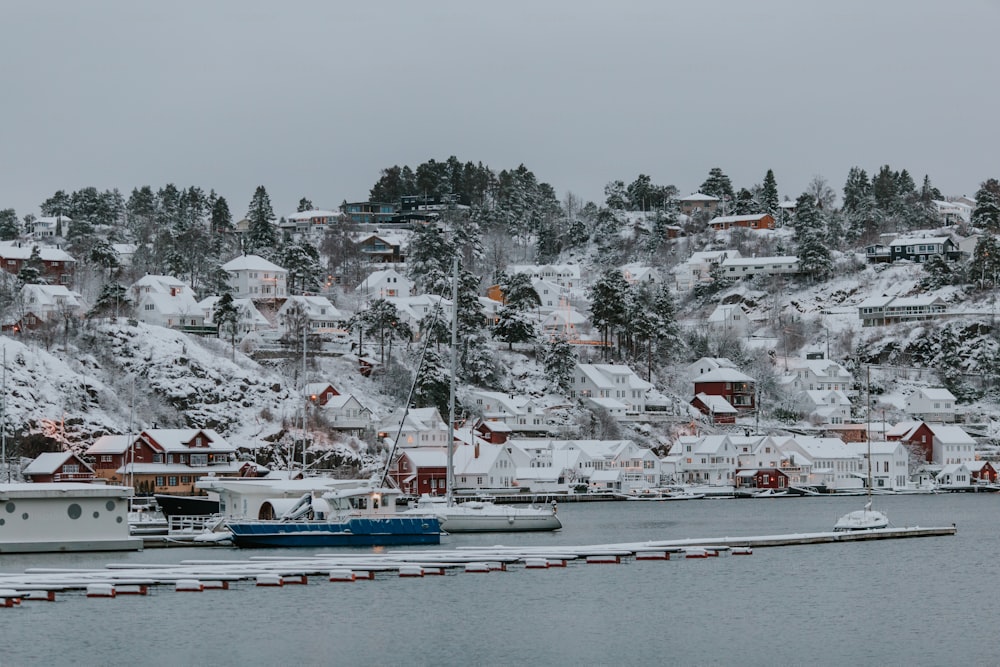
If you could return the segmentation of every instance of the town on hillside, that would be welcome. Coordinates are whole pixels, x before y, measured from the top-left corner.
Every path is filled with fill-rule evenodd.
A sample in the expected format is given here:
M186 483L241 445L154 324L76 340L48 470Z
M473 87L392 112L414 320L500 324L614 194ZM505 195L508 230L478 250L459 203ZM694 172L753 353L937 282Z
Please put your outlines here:
M451 479L455 492L473 495L638 494L654 489L698 486L721 493L826 493L997 490L1000 368L995 296L1000 264L1000 181L987 178L974 197L944 195L926 175L919 186L905 169L853 167L839 190L818 176L801 195L781 197L773 171L737 190L720 167L711 170L698 192L685 195L646 176L608 183L602 203L563 198L525 167L501 171L454 158L383 170L364 200L319 207L306 197L278 216L263 185L236 214L223 196L196 186L57 192L29 214L0 209L0 323L4 344L2 479L41 482L86 481L128 484L139 494L199 494L199 477L298 475L382 476L408 495L444 495Z

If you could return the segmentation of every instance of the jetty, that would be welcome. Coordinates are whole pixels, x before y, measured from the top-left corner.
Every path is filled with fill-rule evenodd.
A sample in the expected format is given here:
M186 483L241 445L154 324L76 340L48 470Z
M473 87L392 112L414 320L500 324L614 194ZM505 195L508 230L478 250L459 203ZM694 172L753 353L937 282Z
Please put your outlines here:
M598 564L615 565L648 561L702 560L728 556L752 556L754 548L942 536L955 535L955 525L944 527L909 527L847 532L830 532L756 536L706 538L573 546L568 545L468 547L390 551L379 553L320 553L298 556L258 556L245 559L196 559L172 564L116 563L100 568L31 568L21 573L0 573L0 608L19 607L23 601L55 601L57 594L84 598L112 598L122 595L147 595L152 587L172 588L176 592L190 593L250 586L267 588L307 584L311 578L337 583L391 577L415 578L445 574L523 571Z

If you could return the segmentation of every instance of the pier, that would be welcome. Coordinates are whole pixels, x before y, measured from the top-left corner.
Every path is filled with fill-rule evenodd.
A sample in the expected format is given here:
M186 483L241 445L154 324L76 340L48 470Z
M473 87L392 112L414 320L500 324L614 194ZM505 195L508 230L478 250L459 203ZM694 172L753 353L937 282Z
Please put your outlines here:
M265 588L307 584L310 578L336 582L351 582L392 576L418 579L428 576L465 573L489 574L494 572L529 571L600 564L613 565L651 561L669 561L752 555L755 548L949 536L957 533L955 525L944 527L909 527L850 532L830 532L756 536L705 538L580 546L510 547L498 546L388 552L377 554L320 553L300 556L257 556L246 559L186 560L176 564L111 564L101 568L31 568L22 573L0 573L0 608L18 607L23 601L55 601L57 594L88 598L112 598L122 595L146 595L152 587L170 587L176 592L192 593L252 586Z

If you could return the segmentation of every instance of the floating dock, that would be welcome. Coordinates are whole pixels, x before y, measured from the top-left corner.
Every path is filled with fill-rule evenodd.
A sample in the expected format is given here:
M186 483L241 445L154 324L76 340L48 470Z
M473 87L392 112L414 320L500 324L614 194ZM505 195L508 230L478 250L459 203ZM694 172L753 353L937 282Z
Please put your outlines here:
M172 588L175 592L196 593L245 587L268 588L307 584L310 578L342 583L393 576L417 579L434 575L544 570L589 565L617 565L640 562L709 559L719 556L750 556L755 548L955 535L955 525L946 527L909 527L850 532L832 532L740 537L707 538L580 546L509 547L499 546L372 553L322 553L299 556L260 556L239 560L187 560L174 564L117 563L100 568L31 568L22 573L0 573L0 608L19 607L22 601L54 601L57 594L80 598L113 598L124 595L146 595L152 587Z

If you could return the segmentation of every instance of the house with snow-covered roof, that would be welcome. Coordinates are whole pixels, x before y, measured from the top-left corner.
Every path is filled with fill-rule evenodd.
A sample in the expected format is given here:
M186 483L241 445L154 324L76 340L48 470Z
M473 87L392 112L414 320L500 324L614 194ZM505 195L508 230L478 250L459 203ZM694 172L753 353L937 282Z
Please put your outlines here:
M413 296L385 297L387 301L396 307L401 320L409 326L415 337L419 338L421 321L428 316L435 316L439 323L450 323L452 315L452 302L440 296L432 294L421 294Z
M739 303L733 304L719 304L712 312L705 321L706 326L713 332L720 335L732 335L740 337L747 336L752 327L747 310Z
M549 428L546 417L546 406L539 400L527 395L474 389L469 392L468 402L473 410L480 413L483 420L505 423L514 433L538 434L547 432Z
M417 497L421 495L445 495L447 488L447 449L443 446L436 447L418 447L401 449L397 458L390 465L387 475L403 493Z
M365 432L373 428L374 415L371 409L367 407L353 394L338 394L328 398L323 405L322 412L330 428L336 431L345 432L360 438Z
M534 279L539 279L553 282L566 289L571 289L575 287L581 287L581 277L580 266L573 264L522 265L512 264L507 266L507 273L511 275L519 273L528 275Z
M889 244L890 261L908 260L920 263L928 261L932 256L939 256L950 261L961 259L961 252L952 238L948 236L926 234L919 236L910 236L894 239Z
M784 360L783 371L778 378L778 386L789 395L797 395L803 391L840 391L849 396L856 394L854 387L854 378L842 365L835 361L826 359L798 358L789 358Z
M698 375L694 380L694 395L703 394L722 397L731 405L739 411L752 411L756 406L755 398L756 386L753 378L735 369L729 368L720 368Z
M956 397L947 389L942 387L923 387L917 389L906 397L906 413L912 416L930 422L955 422L959 414L959 410Z
M631 285L640 285L644 284L651 285L657 285L662 282L662 278L658 270L654 267L637 263L630 263L620 267L624 278Z
M445 447L449 440L449 430L437 408L432 407L408 409L403 419L404 409L398 409L381 420L377 425L378 437L391 446L399 432L398 446L402 448L413 447ZM402 420L402 428L399 427Z
M729 249L724 250L702 251L695 252L683 262L679 263L673 270L675 286L679 291L689 291L700 285L707 284L712 281L714 272L718 271L721 277L721 265L728 258L739 258L742 254L737 250Z
M22 475L27 481L35 483L86 482L94 480L96 476L94 469L82 458L74 452L70 451L46 452L40 454L22 470Z
M404 262L407 257L404 249L408 236L397 233L377 232L354 236L354 242L357 250L373 264L398 264Z
M77 319L83 314L84 306L81 295L62 285L27 284L21 287L19 298L3 323L3 330L30 330L49 324L60 324L69 319Z
M794 398L797 409L813 424L843 424L850 423L852 404L850 400L842 390L802 390Z
M798 256L762 256L760 257L728 257L721 262L722 278L729 281L735 281L741 279L749 279L759 276L786 275L792 275L800 273Z
M846 447L864 460L860 473L867 478L868 472L867 460L870 452L871 456L871 468L872 488L877 489L902 489L907 487L909 478L909 453L905 445L899 441L876 441L869 443L858 442L845 443Z
M927 295L907 297L881 295L869 297L858 304L859 316L864 327L873 326L884 326L904 322L930 320L946 315L946 304L944 300L934 295Z
M966 224L971 221L971 217L974 207L967 203L959 201L932 200L932 204L935 206L939 218L943 224L948 225Z
M222 265L221 269L228 273L229 277L228 284L234 298L267 299L285 298L288 294L287 285L288 271L281 267L257 255L252 254L239 256Z
M412 281L394 269L375 270L365 278L355 289L358 294L367 299L407 297L412 295L414 285Z
M322 296L310 296L294 295L288 297L277 311L276 316L279 323L287 330L290 324L297 328L298 323L292 323L289 318L293 312L304 314L309 324L310 333L325 333L341 329L347 317L328 299Z
M61 215L54 216L42 216L35 218L29 231L32 237L38 239L53 239L57 237L65 237L73 220L67 216Z
M713 213L720 209L721 204L721 200L717 197L699 192L687 196L678 200L681 213L685 215L690 216L700 212L706 212Z
M718 486L732 486L738 462L738 453L730 436L712 434L699 436L681 436L671 446L670 455L676 461L675 481L693 484L706 484Z
M70 254L58 248L32 244L24 244L19 241L1 241L0 246L0 268L9 273L17 275L30 260L36 248L41 265L40 269L42 274L49 283L67 285L72 284L75 271L76 261Z
M571 398L577 398L590 405L600 405L600 399L609 399L621 405L622 414L639 414L645 412L645 400L648 392L654 388L652 384L642 379L628 366L613 364L577 364L570 393ZM608 405L601 406L608 410Z
M796 435L775 437L775 441L786 456L794 455L797 461L804 459L811 462L811 467L806 484L832 491L864 489L866 477L864 461L862 457L850 449L844 442L837 438Z
M213 429L161 429L153 428L131 435L108 435L97 439L85 453L93 459L96 474L111 483L134 485L138 493L149 494L158 493L188 495L198 493L194 484L200 476L240 476L247 463L234 460L236 449Z
M453 478L455 482L455 490L458 494L464 491L509 490L517 486L517 465L511 448L505 445L493 445L475 438L472 443L456 443L453 455Z
M318 209L309 210L296 212L286 216L287 220L296 224L301 232L311 228L325 228L336 223L340 220L342 214L338 211L334 211Z
M727 358L713 357L703 357L686 366L686 374L689 379L693 380L699 376L714 370L721 368L726 368L738 370L738 366L734 362Z
M131 285L129 289L136 319L147 324L171 328L192 327L205 327L205 313L196 300L192 289L185 283L171 276L157 275L146 275Z
M233 299L233 305L237 313L236 330L239 337L253 331L260 331L272 329L272 325L261 313L251 299ZM213 295L202 300L198 304L205 316L204 322L206 326L218 326L215 317L221 296Z
M774 217L768 213L757 214L718 216L709 221L709 225L712 229L717 231L735 228L742 228L754 230L769 230L774 229L775 225Z
M699 393L691 400L691 405L703 414L709 417L711 422L717 424L733 424L735 423L738 412L726 399L721 396L716 396L703 393Z

